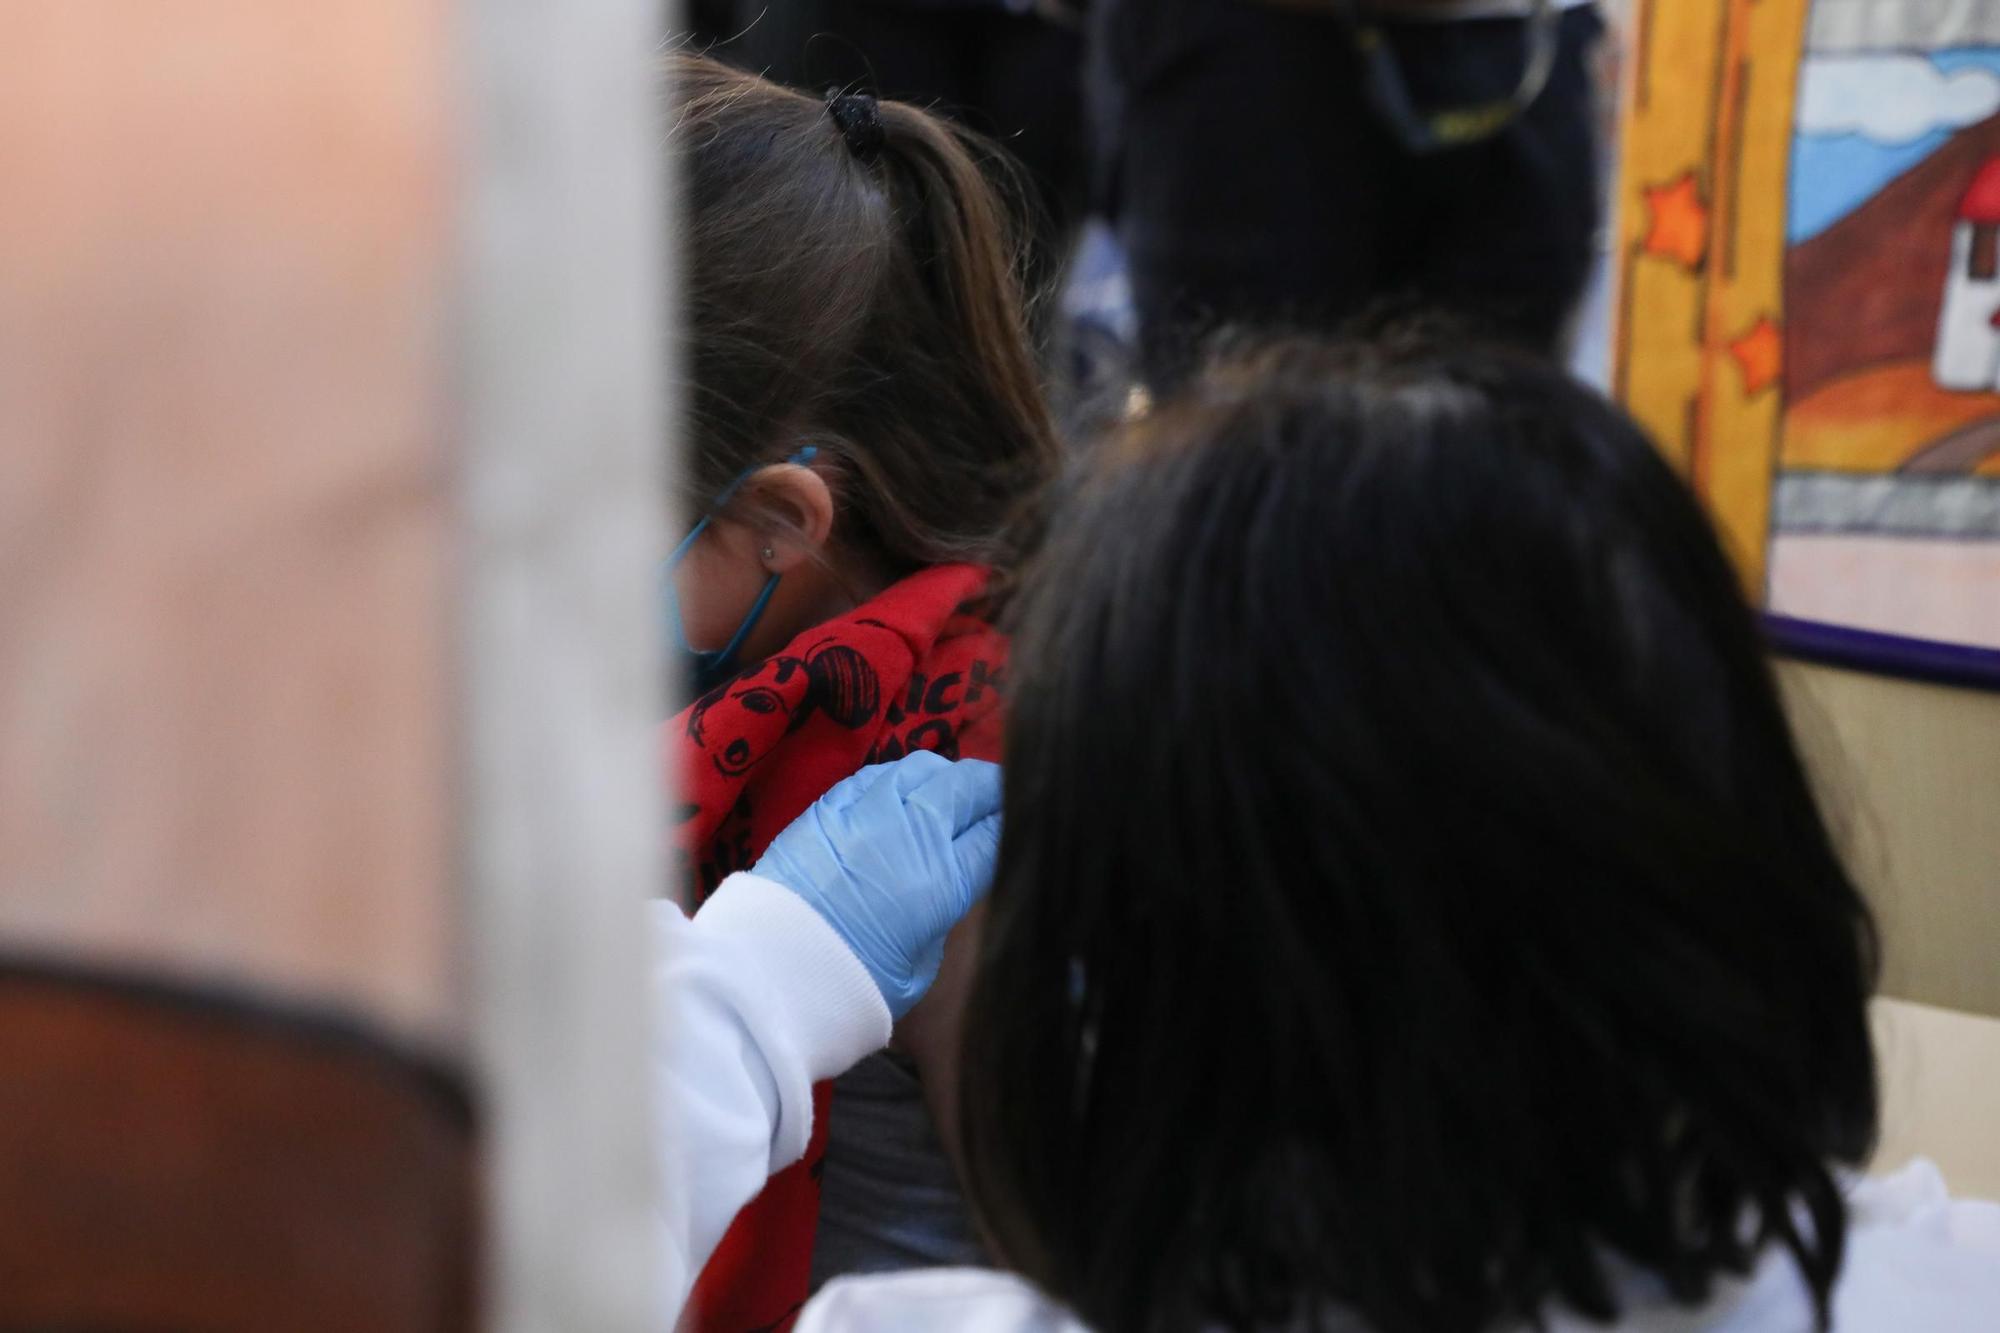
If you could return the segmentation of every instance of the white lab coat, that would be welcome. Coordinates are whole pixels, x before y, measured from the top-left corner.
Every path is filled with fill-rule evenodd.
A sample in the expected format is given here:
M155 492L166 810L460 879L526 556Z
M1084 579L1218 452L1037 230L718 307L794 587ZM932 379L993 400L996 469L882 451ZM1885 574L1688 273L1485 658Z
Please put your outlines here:
M813 1082L832 1077L888 1042L890 1012L864 967L828 925L793 892L754 876L737 873L724 882L692 921L670 902L651 904L655 942L652 1004L657 1033L653 1088L663 1192L660 1251L669 1312L678 1314L690 1286L739 1209L760 1191L769 1175L802 1158L810 1135Z
M692 924L667 903L656 906L659 953L654 1001L667 1031L655 1081L667 1194L664 1258L674 1310L737 1210L758 1192L768 1175L802 1157L810 1130L811 1088L887 1042L890 1016L866 972L828 925L791 892L750 875L728 879ZM1920 1160L1889 1176L1852 1184L1847 1258L1834 1294L1834 1333L2000 1333L2000 1205L1950 1199L1935 1166ZM1070 1313L1019 1278L985 1270L943 1269L832 1282L807 1304L795 1333L929 1333L1088 1333ZM1627 1274L1621 1282L1624 1333L1806 1333L1813 1327L1811 1306L1788 1256L1773 1250L1745 1280L1725 1283L1701 1310L1668 1305L1644 1273ZM1557 1311L1547 1321L1551 1333L1601 1333L1602 1327Z
M1849 1251L1835 1290L1833 1333L1996 1333L2000 1328L2000 1205L1949 1199L1935 1166L1920 1159L1891 1176L1859 1182L1851 1189ZM942 1328L964 1333L1089 1333L1074 1316L1020 1279L999 1273L958 1268L830 1282L806 1307L794 1333L915 1333ZM1628 1274L1620 1284L1625 1314L1615 1327L1625 1333L1809 1333L1814 1328L1812 1306L1788 1256L1768 1251L1747 1280L1729 1282L1701 1309L1671 1306L1643 1274ZM1558 1310L1546 1321L1549 1333L1603 1333L1604 1327Z

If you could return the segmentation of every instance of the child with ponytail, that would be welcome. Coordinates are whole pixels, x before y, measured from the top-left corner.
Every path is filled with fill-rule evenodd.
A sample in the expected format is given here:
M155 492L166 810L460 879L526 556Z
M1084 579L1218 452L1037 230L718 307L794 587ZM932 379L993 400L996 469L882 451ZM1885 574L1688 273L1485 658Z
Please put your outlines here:
M691 700L666 728L667 759L682 802L675 836L695 903L732 871L749 867L776 833L843 776L918 748L996 760L1006 645L990 624L991 601L1017 560L1015 534L1058 459L1023 315L1014 226L986 167L994 151L925 111L856 94L806 97L699 56L673 57L670 147L679 157L686 322L684 476L696 521L671 562L668 617ZM975 1260L978 1252L936 1124L954 1125L955 1002L964 948L955 935L938 986L899 1026L897 1043L817 1095L812 1145L740 1214L695 1288L693 1326L722 1333L786 1326L816 1280L848 1272Z

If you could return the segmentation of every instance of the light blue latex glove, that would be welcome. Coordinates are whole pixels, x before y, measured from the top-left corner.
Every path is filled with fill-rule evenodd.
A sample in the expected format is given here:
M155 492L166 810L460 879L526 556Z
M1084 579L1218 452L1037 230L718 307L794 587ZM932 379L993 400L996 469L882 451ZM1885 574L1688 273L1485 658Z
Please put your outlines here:
M940 968L944 936L986 892L993 876L1000 831L1000 768L978 760L951 761L929 751L916 751L893 763L867 767L835 786L774 839L751 872L797 892L840 935L870 973L894 1017L900 1019L927 990Z

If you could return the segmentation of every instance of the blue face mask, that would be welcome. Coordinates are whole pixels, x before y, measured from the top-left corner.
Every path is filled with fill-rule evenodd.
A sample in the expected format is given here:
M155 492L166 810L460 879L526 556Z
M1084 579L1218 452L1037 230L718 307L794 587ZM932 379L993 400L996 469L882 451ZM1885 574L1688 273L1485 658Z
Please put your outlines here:
M698 698L738 672L738 653L770 602L781 576L775 572L768 576L760 592L725 645L719 649L697 650L688 642L673 572L712 520L713 513L724 508L756 468L738 475L716 498L709 514L700 519L667 559L665 566L665 618L670 637L667 647L670 664L680 665L680 679L692 688L692 698ZM786 460L787 464L806 465L816 456L817 447L807 445Z

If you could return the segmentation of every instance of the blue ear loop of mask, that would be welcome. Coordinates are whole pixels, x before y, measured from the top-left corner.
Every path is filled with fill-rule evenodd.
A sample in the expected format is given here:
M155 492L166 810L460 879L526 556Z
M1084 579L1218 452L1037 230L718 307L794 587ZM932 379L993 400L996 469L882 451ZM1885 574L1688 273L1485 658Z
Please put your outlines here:
M729 502L757 468L751 468L736 476L715 499L708 513L699 520L666 560L664 585L665 617L671 638L667 647L670 657L682 661L683 677L692 687L694 697L700 697L737 671L737 654L769 604L782 575L772 572L729 640L721 649L696 650L687 639L673 572L717 513ZM817 446L805 446L785 460L788 464L806 466L817 455Z

